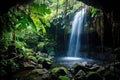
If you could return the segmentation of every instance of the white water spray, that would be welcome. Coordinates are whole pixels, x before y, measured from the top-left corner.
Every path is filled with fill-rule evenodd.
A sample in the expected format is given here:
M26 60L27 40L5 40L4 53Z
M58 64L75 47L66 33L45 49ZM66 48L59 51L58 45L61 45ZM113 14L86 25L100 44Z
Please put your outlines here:
M75 14L74 19L72 24L72 28L70 38L68 49L67 56L70 57L78 57L80 55L80 51L81 43L80 45L81 35L82 29L84 25L84 21L86 12L85 8L81 9L80 11Z

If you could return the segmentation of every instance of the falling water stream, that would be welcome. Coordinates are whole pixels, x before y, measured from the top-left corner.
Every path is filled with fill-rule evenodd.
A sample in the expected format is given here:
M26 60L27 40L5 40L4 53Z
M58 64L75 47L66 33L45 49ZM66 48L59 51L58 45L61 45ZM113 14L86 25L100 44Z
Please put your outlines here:
M88 26L85 26L86 22L87 22L86 19L86 8L87 7L83 8L79 11L75 13L75 16L73 17L71 32L68 45L67 56L61 56L63 57L58 56L55 60L55 62L54 60L55 65L60 65L64 66L63 65L67 67L72 67L72 65L74 65L76 63L86 64L91 63L89 64L99 63L103 63L101 62L100 61L95 59L88 58L84 55L88 54L87 50L85 51L80 50L83 48L84 48L84 45L82 44L81 44L84 39L84 41L85 45L87 48L88 44L84 38L85 37L83 29L84 29Z
M68 50L67 55L69 57L75 57L79 56L80 52L81 43L80 45L81 35L82 29L84 25L85 16L86 12L85 8L83 8L83 9L76 13L74 17L73 23L72 24L72 28L70 38Z
M82 47L80 43L81 43L81 39L82 37L81 36L82 30L84 26L86 12L86 8L82 8L80 11L76 12L76 13L73 19L71 32L69 42L68 48L67 55L66 57L59 57L55 60L55 64L58 64L56 63L70 67L71 66L76 63L85 63L92 62L93 64L94 60L85 58L82 58L81 55L82 52L80 52L80 47Z

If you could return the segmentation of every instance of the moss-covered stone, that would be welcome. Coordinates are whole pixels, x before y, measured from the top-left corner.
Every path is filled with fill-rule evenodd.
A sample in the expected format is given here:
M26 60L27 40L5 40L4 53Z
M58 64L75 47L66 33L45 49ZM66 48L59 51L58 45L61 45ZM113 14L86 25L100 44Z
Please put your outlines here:
M39 57L38 59L38 63L43 65L43 68L50 69L52 65L52 59L51 58L47 58Z
M90 70L86 67L80 64L77 64L77 63L73 65L74 73L74 74L78 73L79 70L82 70L86 72Z
M50 80L49 73L49 71L45 69L30 69L32 70L27 70L21 71L17 73L14 75L14 79L11 80L14 80L18 79L21 80Z
M70 78L66 76L59 76L59 79L62 80L70 80Z
M107 70L103 75L105 78L105 80L112 80L110 79L118 80L117 75L113 72Z
M84 71L80 70L79 70L77 74L75 74L75 80L84 80L85 78L86 73Z
M103 80L103 78L96 72L90 72L86 75L87 79L85 80Z
M67 75L68 70L64 67L56 67L52 69L51 72L52 79L58 79L59 76L63 76Z

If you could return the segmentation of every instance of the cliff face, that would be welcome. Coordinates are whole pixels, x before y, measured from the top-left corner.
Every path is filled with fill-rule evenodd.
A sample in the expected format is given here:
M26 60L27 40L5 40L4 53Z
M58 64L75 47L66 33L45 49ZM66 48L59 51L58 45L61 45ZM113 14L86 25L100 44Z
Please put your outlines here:
M117 22L120 21L120 17L119 13L120 15L120 10L119 5L120 5L118 1L119 0L113 1L115 0L79 0L77 1L81 1L88 5L94 6L94 7L102 9L104 13L105 14L109 16L113 16L112 17L116 23Z
M102 32L99 32L103 39L100 40L104 41L102 43L107 46L118 47L120 46L120 8L117 6L119 6L119 2L118 1L110 0L79 0L77 1L81 1L88 5L93 6L102 10L103 12L102 19L100 20L98 16L95 23L95 27L96 25L98 29L101 28L102 30L103 31L99 30ZM101 26L100 24L101 20L103 25Z
M103 9L105 11L111 11L118 10L119 2L117 0L113 1L115 0L79 0L77 1L81 1L88 5L95 6L95 7Z

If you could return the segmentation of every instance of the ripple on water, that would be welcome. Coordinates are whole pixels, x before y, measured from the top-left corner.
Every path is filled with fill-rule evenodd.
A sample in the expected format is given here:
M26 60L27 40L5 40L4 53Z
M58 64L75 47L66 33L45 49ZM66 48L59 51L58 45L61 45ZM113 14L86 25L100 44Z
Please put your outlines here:
M93 59L84 58L78 57L59 57L55 59L54 62L55 65L60 65L68 67L72 67L75 63L80 63L84 65L90 63L97 63L97 61Z

